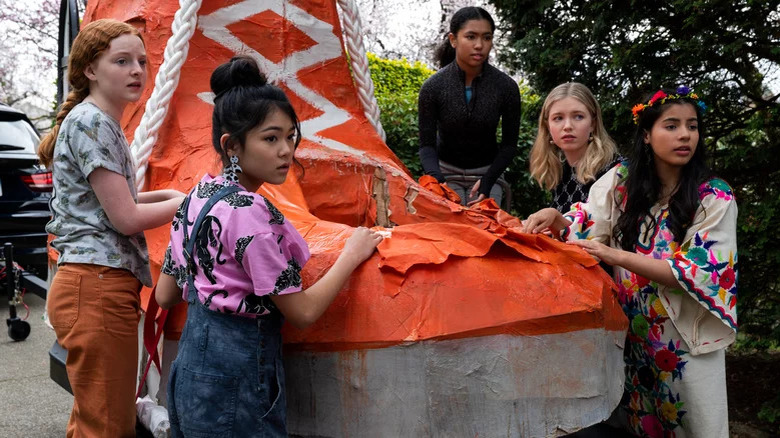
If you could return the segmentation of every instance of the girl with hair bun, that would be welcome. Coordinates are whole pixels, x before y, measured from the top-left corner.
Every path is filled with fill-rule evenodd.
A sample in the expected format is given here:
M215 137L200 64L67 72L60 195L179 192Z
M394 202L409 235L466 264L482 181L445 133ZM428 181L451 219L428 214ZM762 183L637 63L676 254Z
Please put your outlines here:
M436 57L441 69L425 81L419 93L418 106L419 136L419 154L424 171L442 184L446 184L460 196L463 205L475 204L490 196L500 204L503 194L501 186L496 184L516 154L520 122L521 100L517 83L510 77L486 62L492 48L495 25L489 13L480 7L465 7L455 13L450 22L450 31L437 50ZM502 140L498 144L496 137L499 120L502 124Z
M562 213L568 212L572 204L586 200L588 192L594 182L620 161L615 144L604 127L600 106L591 92L585 85L575 82L568 82L557 86L546 97L539 118L537 136L531 151L529 163L531 176L538 182L541 187L552 192L553 198L551 206Z
M211 88L215 95L212 122L212 143L223 164L223 175L217 176L205 175L187 197L173 220L170 241L158 283L156 298L161 307L168 308L185 299L188 303L187 319L168 381L168 406L173 437L202 436L286 436L286 402L284 372L281 359L281 326L284 319L301 328L313 323L322 315L353 271L372 254L382 238L379 234L362 227L356 229L331 269L309 288L303 290L300 271L309 258L308 245L271 201L256 193L261 184L283 184L294 160L294 153L300 140L300 126L294 109L281 89L268 83L253 58L238 56L216 68L211 77Z
M66 364L68 377L74 394L74 403L67 429L67 437L135 437L135 386L138 360L137 329L140 316L140 287L152 285L144 231L169 223L184 195L174 189L137 193L133 158L119 122L127 104L140 99L147 78L145 46L139 31L128 23L105 19L91 22L82 29L74 41L69 57L68 78L71 90L57 115L55 128L42 140L38 150L41 162L53 170L53 196L50 202L52 218L45 228L54 238L51 246L59 252L58 269L52 281L47 302L48 313L59 343L68 350Z
M525 231L534 233L549 229L562 232L563 237L614 268L614 279L618 289L618 300L630 322L624 351L625 371L624 395L613 419L638 437L729 437L726 386L725 348L735 341L737 326L737 288L738 258L736 236L737 206L732 189L725 181L714 176L706 163L703 122L706 105L692 89L682 86L675 89L662 89L631 109L637 128L629 161L621 162L594 183L587 202L575 204L565 216L552 207L533 214L525 221Z

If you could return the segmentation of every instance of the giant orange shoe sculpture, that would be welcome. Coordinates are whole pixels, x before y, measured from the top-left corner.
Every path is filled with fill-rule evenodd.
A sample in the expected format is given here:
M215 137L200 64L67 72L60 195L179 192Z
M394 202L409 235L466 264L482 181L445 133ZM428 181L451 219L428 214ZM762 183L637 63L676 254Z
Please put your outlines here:
M284 185L262 187L307 240L313 257L302 272L308 285L325 272L356 225L383 227L390 232L375 255L359 268L323 317L308 330L285 329L290 434L309 436L557 436L606 419L622 395L622 347L627 321L613 297L611 281L584 252L544 237L521 234L518 221L487 200L475 209L463 208L418 185L368 121L345 56L336 0L205 0L181 0L182 10L177 2L159 0L89 1L85 21L109 17L131 22L143 31L153 75L160 72L165 46L169 45L168 60L180 58L179 84L158 78L154 93L150 86L141 102L127 110L121 124L136 149L140 143L155 144L147 159L141 153L139 174L148 189L175 188L187 192L205 172L218 172L218 162L210 144L211 98L208 80L214 68L237 53L252 55L274 82L286 91L301 118L304 139L296 155L306 169L303 178L290 177ZM149 120L142 121L146 106L162 88L172 93L166 115L146 116L164 120L155 135L138 141ZM170 231L165 227L147 233L153 268L159 268ZM186 16L196 15L197 27L186 24ZM171 35L188 35L172 47Z

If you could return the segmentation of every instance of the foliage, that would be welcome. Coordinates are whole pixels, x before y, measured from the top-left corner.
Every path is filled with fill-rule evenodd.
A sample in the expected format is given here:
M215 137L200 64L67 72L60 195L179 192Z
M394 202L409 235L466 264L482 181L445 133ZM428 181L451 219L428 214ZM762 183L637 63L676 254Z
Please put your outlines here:
M512 190L512 202L511 213L522 219L544 207L549 206L551 199L549 192L544 191L532 178L529 171L529 163L530 151L536 138L538 118L543 101L539 95L534 92L526 82L521 81L519 85L522 100L521 109L521 122L518 143L518 151L512 163L505 172L505 179L510 183Z
M56 78L57 38L59 1L48 0L31 4L19 2L3 2L3 6L0 10L0 20L3 24L4 39L0 43L3 55L0 59L0 101L13 105L32 97L50 99L42 91L40 74L31 75L30 67L39 72L44 71L49 72L49 76L45 82L52 84ZM24 70L26 64L28 71Z
M367 50L385 59L412 59L431 63L434 50L448 32L450 18L458 9L468 6L480 6L492 10L487 0L406 0L402 2L382 0L356 0L357 9L359 10L362 24L363 42Z
M755 334L747 335L742 330L737 334L736 341L729 348L730 352L737 355L754 354L759 352L766 353L772 353L776 354L780 353L780 341L776 338L768 337L763 337Z
M405 60L386 60L369 53L369 65L381 114L381 121L387 135L387 144L405 164L416 179L424 173L418 155L419 144L418 135L417 102L419 90L425 80L435 72L418 62L410 63ZM528 156L535 137L537 120L541 105L539 96L534 93L527 84L521 82L520 87L523 108L517 156L506 172L505 177L512 187L513 198L512 213L524 217L548 203L547 194L541 190L531 178L528 172Z
M601 102L607 127L623 148L631 141L633 130L630 107L661 86L687 85L696 89L710 108L705 118L707 141L713 168L733 186L739 203L738 238L740 249L740 280L739 314L741 331L763 338L780 339L780 248L773 240L774 226L780 218L780 96L770 90L768 77L777 76L780 71L780 0L739 0L726 2L719 0L622 0L618 1L492 0L509 36L511 49L503 52L502 60L524 74L536 90L544 94L560 83L575 80L588 85Z
M435 72L418 62L412 64L405 60L385 60L368 52L369 68L375 89L375 93L380 109L380 120L386 133L386 143L404 163L416 179L424 173L418 155L418 139L417 96L422 83Z
M368 53L369 67L374 84L376 95L384 95L406 93L410 93L416 96L425 80L436 72L419 62L410 63L406 59L398 60L390 60L381 58L371 53Z
M32 2L20 2L6 1L0 2L0 31L3 37L0 42L0 102L16 107L26 112L39 129L48 129L56 114L56 92L58 37L60 0L40 0ZM76 0L77 8L82 12L85 6L85 0Z
M759 419L771 424L780 423L780 396L778 396L773 399L763 404L760 410L757 415Z

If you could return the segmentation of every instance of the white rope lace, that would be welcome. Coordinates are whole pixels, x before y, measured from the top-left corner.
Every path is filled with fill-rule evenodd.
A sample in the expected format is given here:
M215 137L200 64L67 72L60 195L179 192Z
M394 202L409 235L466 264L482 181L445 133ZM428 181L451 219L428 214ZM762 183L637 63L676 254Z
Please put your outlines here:
M172 26L172 34L166 44L163 61L156 76L154 88L146 104L144 113L135 133L131 148L136 165L136 179L139 192L143 189L149 158L157 139L157 135L167 114L171 99L178 85L182 66L187 57L190 40L196 28L198 15L203 0L179 0L179 8L175 14ZM362 39L362 26L356 0L337 0L341 9L346 45L360 101L364 109L364 114L383 140L387 137L381 125L379 108L375 96L366 53Z

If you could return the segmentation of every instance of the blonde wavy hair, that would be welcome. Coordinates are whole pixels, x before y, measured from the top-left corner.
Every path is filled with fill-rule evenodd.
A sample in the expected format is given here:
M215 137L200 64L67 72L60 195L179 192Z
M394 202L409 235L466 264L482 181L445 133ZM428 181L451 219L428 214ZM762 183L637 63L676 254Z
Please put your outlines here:
M132 25L112 19L100 19L90 23L80 30L72 45L68 60L68 81L70 88L69 94L61 106L56 118L56 122L53 128L40 142L38 153L39 159L44 166L50 167L53 159L55 145L62 122L73 107L82 102L89 94L89 88L90 82L84 72L88 65L99 57L103 52L109 48L111 41L120 36L127 34L131 34L139 37L143 44L143 39L139 31Z
M556 102L569 97L575 98L583 104L589 111L593 120L592 140L588 144L585 154L576 166L576 179L583 184L596 179L597 173L609 164L613 159L617 152L615 143L606 131L603 123L600 106L589 89L585 85L575 82L569 82L557 86L549 93L544 102L539 119L537 136L530 154L530 174L544 190L552 190L561 180L563 169L559 149L553 142L549 130L548 119L551 106Z

